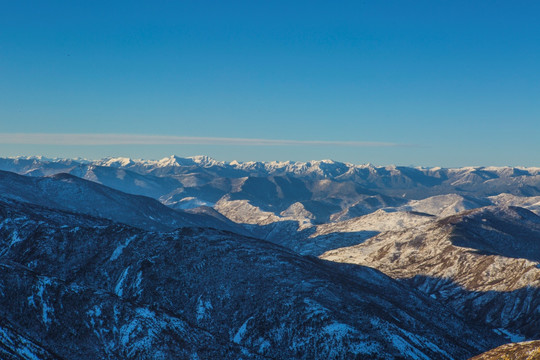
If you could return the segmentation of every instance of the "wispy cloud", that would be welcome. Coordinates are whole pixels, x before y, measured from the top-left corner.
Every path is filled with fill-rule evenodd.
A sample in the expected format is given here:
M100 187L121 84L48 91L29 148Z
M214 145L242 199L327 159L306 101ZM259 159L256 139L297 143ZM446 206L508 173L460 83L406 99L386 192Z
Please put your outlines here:
M371 147L385 147L408 146L410 145L387 142L353 141L298 140L267 139L245 138L207 137L176 136L154 135L118 134L82 134L38 133L0 133L0 144L58 145L83 145L88 146L97 145L230 145L253 146L276 146L307 145L330 146Z

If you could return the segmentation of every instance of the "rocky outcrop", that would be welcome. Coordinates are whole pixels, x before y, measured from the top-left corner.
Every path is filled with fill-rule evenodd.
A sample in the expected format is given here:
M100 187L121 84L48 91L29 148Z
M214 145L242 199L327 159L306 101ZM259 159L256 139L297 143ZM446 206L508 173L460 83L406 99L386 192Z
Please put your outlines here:
M540 360L540 341L531 341L527 342L514 343L506 344L482 354L474 357L469 360Z

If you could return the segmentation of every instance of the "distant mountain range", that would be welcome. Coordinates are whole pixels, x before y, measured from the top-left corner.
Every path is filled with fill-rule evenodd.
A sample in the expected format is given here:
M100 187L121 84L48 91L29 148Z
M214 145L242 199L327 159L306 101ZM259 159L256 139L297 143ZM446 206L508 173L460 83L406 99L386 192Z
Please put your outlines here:
M305 162L220 162L205 156L185 158L173 156L156 161L110 158L99 160L28 158L0 158L0 291L0 357L8 359L180 358L311 359L465 359L509 342L540 340L540 168L472 167L454 169L356 165L328 160Z
M186 158L172 156L158 161L136 160L125 158L110 158L99 160L46 159L39 157L0 158L0 169L28 176L49 176L61 173L66 173L110 187L127 193L152 197L173 208L188 209L206 205L217 209L240 222L261 223L265 221L273 223L275 219L300 220L315 224L347 219L368 214L378 209L419 211L439 215L450 215L457 212L483 206L500 204L526 207L532 211L540 211L540 168L486 167L473 167L450 169L439 168L381 167L343 163L327 160L307 162L220 162L205 156ZM245 208L246 204L257 208L250 219L241 219L246 214L234 214L236 208ZM443 198L428 199L435 196L447 196Z

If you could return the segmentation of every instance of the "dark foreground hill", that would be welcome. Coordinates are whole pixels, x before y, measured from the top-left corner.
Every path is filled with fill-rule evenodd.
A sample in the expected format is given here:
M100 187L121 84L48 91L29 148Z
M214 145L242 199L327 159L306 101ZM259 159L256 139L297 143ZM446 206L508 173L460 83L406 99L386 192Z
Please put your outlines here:
M503 339L485 328L472 326L436 301L370 268L329 263L313 257L304 257L272 243L212 229L186 228L168 233L156 233L93 218L8 200L0 202L0 353L6 359L48 358L75 359L121 358L138 359L289 359L293 358L314 359L464 359L501 344Z

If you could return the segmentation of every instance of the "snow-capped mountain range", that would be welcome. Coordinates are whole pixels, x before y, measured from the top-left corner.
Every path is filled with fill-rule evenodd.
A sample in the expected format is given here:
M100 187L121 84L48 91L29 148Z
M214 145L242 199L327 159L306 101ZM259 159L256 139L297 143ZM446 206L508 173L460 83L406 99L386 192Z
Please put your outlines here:
M277 218L287 220L294 219L315 224L358 217L380 209L417 211L438 215L450 215L460 211L483 206L500 204L526 207L532 211L540 211L540 168L486 167L471 167L451 169L437 168L417 168L390 166L356 165L328 160L305 162L222 162L203 156L182 158L174 155L160 160L135 160L127 158L108 158L100 160L48 159L37 157L0 158L0 169L28 176L49 176L60 173L68 173L128 193L152 197L173 208L182 209L196 208L202 205L219 208L242 223L241 214L234 214L235 208L246 208L245 202L263 212L243 222L249 223L275 220L268 212Z
M443 181L450 179L456 185L497 177L536 176L540 175L540 167L475 167L453 168L428 167L378 166L370 164L357 165L330 160L316 160L307 162L287 161L255 162L256 161L240 162L235 160L230 162L220 161L204 155L188 157L181 157L173 155L159 160L152 160L134 159L123 157L113 157L96 160L80 159L49 158L40 156L22 157L24 156L1 158L3 170L18 172L24 172L30 174L35 171L42 171L41 175L47 175L55 172L60 169L68 169L81 165L91 165L126 169L141 173L166 173L170 175L177 173L185 173L187 169L203 168L216 173L220 171L230 171L230 174L259 176L282 175L309 176L315 178L337 178L343 180L366 175L372 179L376 176L393 177L401 174L408 176L419 184L423 175L425 183L436 183L437 178ZM4 168L12 166L11 170Z
M0 266L3 270L0 279L0 355L9 359L46 358L210 358L281 359L296 358L465 359L509 342L537 340L540 334L540 168L499 167L433 168L357 165L326 160L306 162L221 162L202 155L185 158L173 156L156 161L113 158L96 160L32 157L0 158Z

